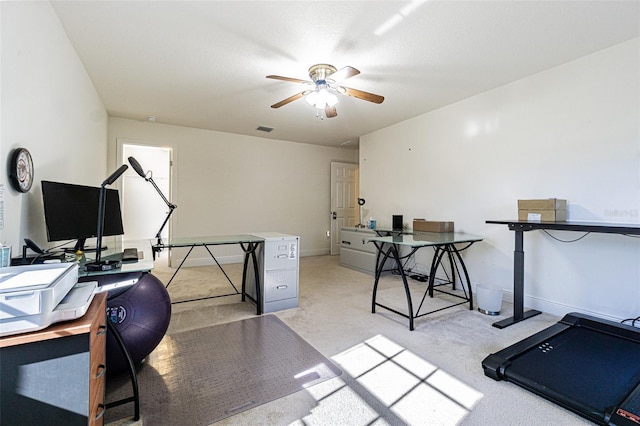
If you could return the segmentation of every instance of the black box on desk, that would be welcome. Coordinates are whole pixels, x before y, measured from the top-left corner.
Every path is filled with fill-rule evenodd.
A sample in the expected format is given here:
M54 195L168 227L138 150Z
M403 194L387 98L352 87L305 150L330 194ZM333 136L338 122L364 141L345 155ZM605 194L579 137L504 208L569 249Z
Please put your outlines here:
M403 215L393 215L392 218L392 229L395 230L402 230L403 228Z

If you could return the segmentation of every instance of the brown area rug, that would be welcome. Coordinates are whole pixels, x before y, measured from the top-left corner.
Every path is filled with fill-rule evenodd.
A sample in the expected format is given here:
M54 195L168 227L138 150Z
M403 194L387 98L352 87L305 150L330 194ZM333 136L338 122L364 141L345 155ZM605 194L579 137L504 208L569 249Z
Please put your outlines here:
M243 411L288 395L341 374L341 370L300 337L275 315L263 315L258 317L167 335L159 345L138 368L141 419L147 425L208 425ZM107 402L131 396L131 386L125 374L107 378ZM133 403L107 409L104 421L109 422L133 416Z

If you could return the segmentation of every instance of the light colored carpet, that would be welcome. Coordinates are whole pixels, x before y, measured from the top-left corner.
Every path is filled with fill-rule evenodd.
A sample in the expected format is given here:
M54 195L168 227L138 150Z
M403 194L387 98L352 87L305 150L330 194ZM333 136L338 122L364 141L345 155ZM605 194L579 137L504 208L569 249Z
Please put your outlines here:
M491 323L512 315L512 304L503 303L500 316L487 316L464 305L451 308L417 319L414 331L409 331L407 319L382 309L371 314L372 276L340 266L339 256L317 256L300 258L300 307L275 313L281 320L326 357L331 359L344 371L341 376L222 420L218 425L374 425L397 424L426 425L538 425L547 424L582 425L591 423L506 381L498 382L484 376L481 363L485 357L557 322L560 318L545 313L505 329L492 328ZM194 302L174 304L169 334L247 318L255 317L255 306L248 302L240 303L240 295ZM182 269L168 290L173 299L212 291L213 286L225 291L226 281L212 266ZM404 294L393 289L401 285L398 276L383 277L389 297L399 299L389 302L405 307ZM156 262L155 275L165 282L173 272L162 258ZM222 265L235 283L241 283L242 265ZM109 425L144 424L145 412L139 422L124 420Z

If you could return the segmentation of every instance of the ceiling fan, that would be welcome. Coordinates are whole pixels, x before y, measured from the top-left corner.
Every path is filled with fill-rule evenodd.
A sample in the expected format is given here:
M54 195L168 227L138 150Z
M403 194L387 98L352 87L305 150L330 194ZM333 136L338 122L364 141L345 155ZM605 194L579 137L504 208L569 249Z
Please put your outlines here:
M289 97L271 106L271 108L278 108L298 99L304 97L309 104L316 107L319 118L332 118L337 116L337 112L335 106L338 101L337 94L343 94L374 103L379 104L384 101L384 97L379 95L359 90L338 85L338 83L349 78L360 74L360 71L350 66L346 66L338 70L334 66L327 64L317 64L310 67L308 71L311 81L275 75L268 75L266 78L316 86L312 89L305 90Z

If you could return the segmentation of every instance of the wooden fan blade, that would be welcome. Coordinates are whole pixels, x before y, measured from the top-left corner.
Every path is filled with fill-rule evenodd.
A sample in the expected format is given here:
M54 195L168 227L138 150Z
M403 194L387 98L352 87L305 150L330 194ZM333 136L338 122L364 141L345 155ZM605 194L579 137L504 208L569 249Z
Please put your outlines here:
M287 77L275 75L267 75L266 78L279 80L297 83L308 84L313 84L313 82L307 80L303 80L294 78Z
M306 92L307 91L303 91L303 92L298 93L287 98L271 106L271 108L278 108L296 100L304 96Z
M325 117L328 118L332 118L337 116L337 111L335 107L336 106L332 107L327 106L326 108L325 106Z
M367 92L351 88L344 87L346 94L353 97L371 102L378 104L382 103L384 101L384 97L382 96Z
M354 76L360 74L360 71L350 66L346 66L327 77L335 82L342 81Z

